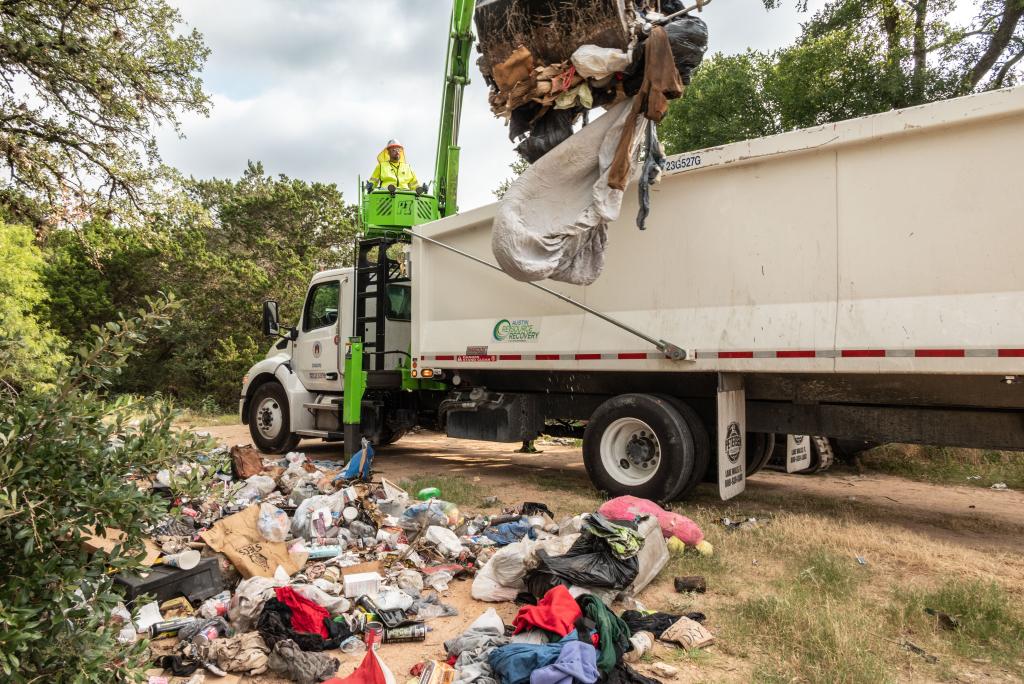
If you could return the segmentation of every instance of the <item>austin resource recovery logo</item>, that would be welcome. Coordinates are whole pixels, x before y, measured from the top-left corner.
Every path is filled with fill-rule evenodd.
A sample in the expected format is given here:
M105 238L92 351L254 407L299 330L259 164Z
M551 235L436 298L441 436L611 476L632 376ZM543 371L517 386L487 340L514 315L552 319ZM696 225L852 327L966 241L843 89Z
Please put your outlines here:
M508 320L510 319L501 319L495 325L492 333L494 341L501 342L535 342L539 336L539 332L538 327L533 325L528 319Z

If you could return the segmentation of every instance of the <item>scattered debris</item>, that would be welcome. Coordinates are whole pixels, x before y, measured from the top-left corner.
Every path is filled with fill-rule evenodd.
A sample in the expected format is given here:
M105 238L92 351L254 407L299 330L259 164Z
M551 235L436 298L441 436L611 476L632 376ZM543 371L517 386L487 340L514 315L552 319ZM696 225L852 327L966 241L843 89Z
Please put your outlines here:
M676 591L680 593L690 592L705 593L707 588L705 576L684 576L674 578L674 586Z
M651 665L651 670L659 676L671 679L675 677L679 672L678 668L675 667L663 662L658 662Z
M908 640L903 640L900 644L905 650L919 655L927 662L931 664L937 663L939 659L935 656L928 653L922 648L913 643Z
M1001 491L1010 491L1006 483L1004 482L996 482L991 487L992 490Z
M947 613L930 607L925 607L924 612L936 618L936 624L943 629L950 631L958 630L961 626L959 619Z
M857 555L859 556L855 556L855 560L859 565L864 566L868 565L868 563L866 559L862 556Z

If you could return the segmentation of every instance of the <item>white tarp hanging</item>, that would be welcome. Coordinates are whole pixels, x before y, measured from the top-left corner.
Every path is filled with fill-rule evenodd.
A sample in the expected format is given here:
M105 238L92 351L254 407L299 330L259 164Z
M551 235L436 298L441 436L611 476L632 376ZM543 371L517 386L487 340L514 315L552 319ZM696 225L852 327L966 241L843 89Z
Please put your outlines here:
M498 263L507 274L520 281L537 281L548 279L580 285L588 285L597 279L603 268L608 223L615 220L620 212L624 191L608 188L608 175L624 125L630 114L632 98L619 104L547 153L525 171L512 185L499 203L492 231L492 251ZM646 119L640 116L636 120L629 151L631 179L635 178L637 153Z

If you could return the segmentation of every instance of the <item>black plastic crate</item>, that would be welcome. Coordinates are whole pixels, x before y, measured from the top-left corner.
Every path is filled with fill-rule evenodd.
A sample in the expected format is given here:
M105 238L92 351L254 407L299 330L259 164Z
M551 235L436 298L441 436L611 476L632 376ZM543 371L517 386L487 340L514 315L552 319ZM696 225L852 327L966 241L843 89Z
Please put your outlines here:
M151 568L144 576L126 573L120 573L114 577L114 582L124 588L126 602L131 603L139 596L145 594L152 595L159 603L182 595L195 605L213 596L224 589L224 584L216 557L203 558L196 567L190 570L186 570L160 565Z

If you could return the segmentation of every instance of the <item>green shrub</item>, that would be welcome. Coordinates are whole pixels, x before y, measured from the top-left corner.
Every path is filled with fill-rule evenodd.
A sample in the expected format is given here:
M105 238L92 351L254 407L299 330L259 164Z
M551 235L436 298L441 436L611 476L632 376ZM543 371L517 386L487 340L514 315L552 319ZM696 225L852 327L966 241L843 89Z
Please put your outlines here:
M0 394L0 577L0 680L12 682L47 681L116 681L141 677L145 642L123 646L115 641L118 628L105 620L120 598L112 591L111 570L138 568L142 559L144 527L166 513L166 503L134 485L128 476L143 475L198 455L212 445L189 433L172 429L173 413L168 405L125 397L110 400L106 390L153 330L165 326L176 303L161 298L133 317L93 328L90 342L81 346L73 360L62 363L51 385L16 392L9 387ZM110 553L88 555L81 550L82 537L94 528L99 533L115 527L125 532L125 542Z

